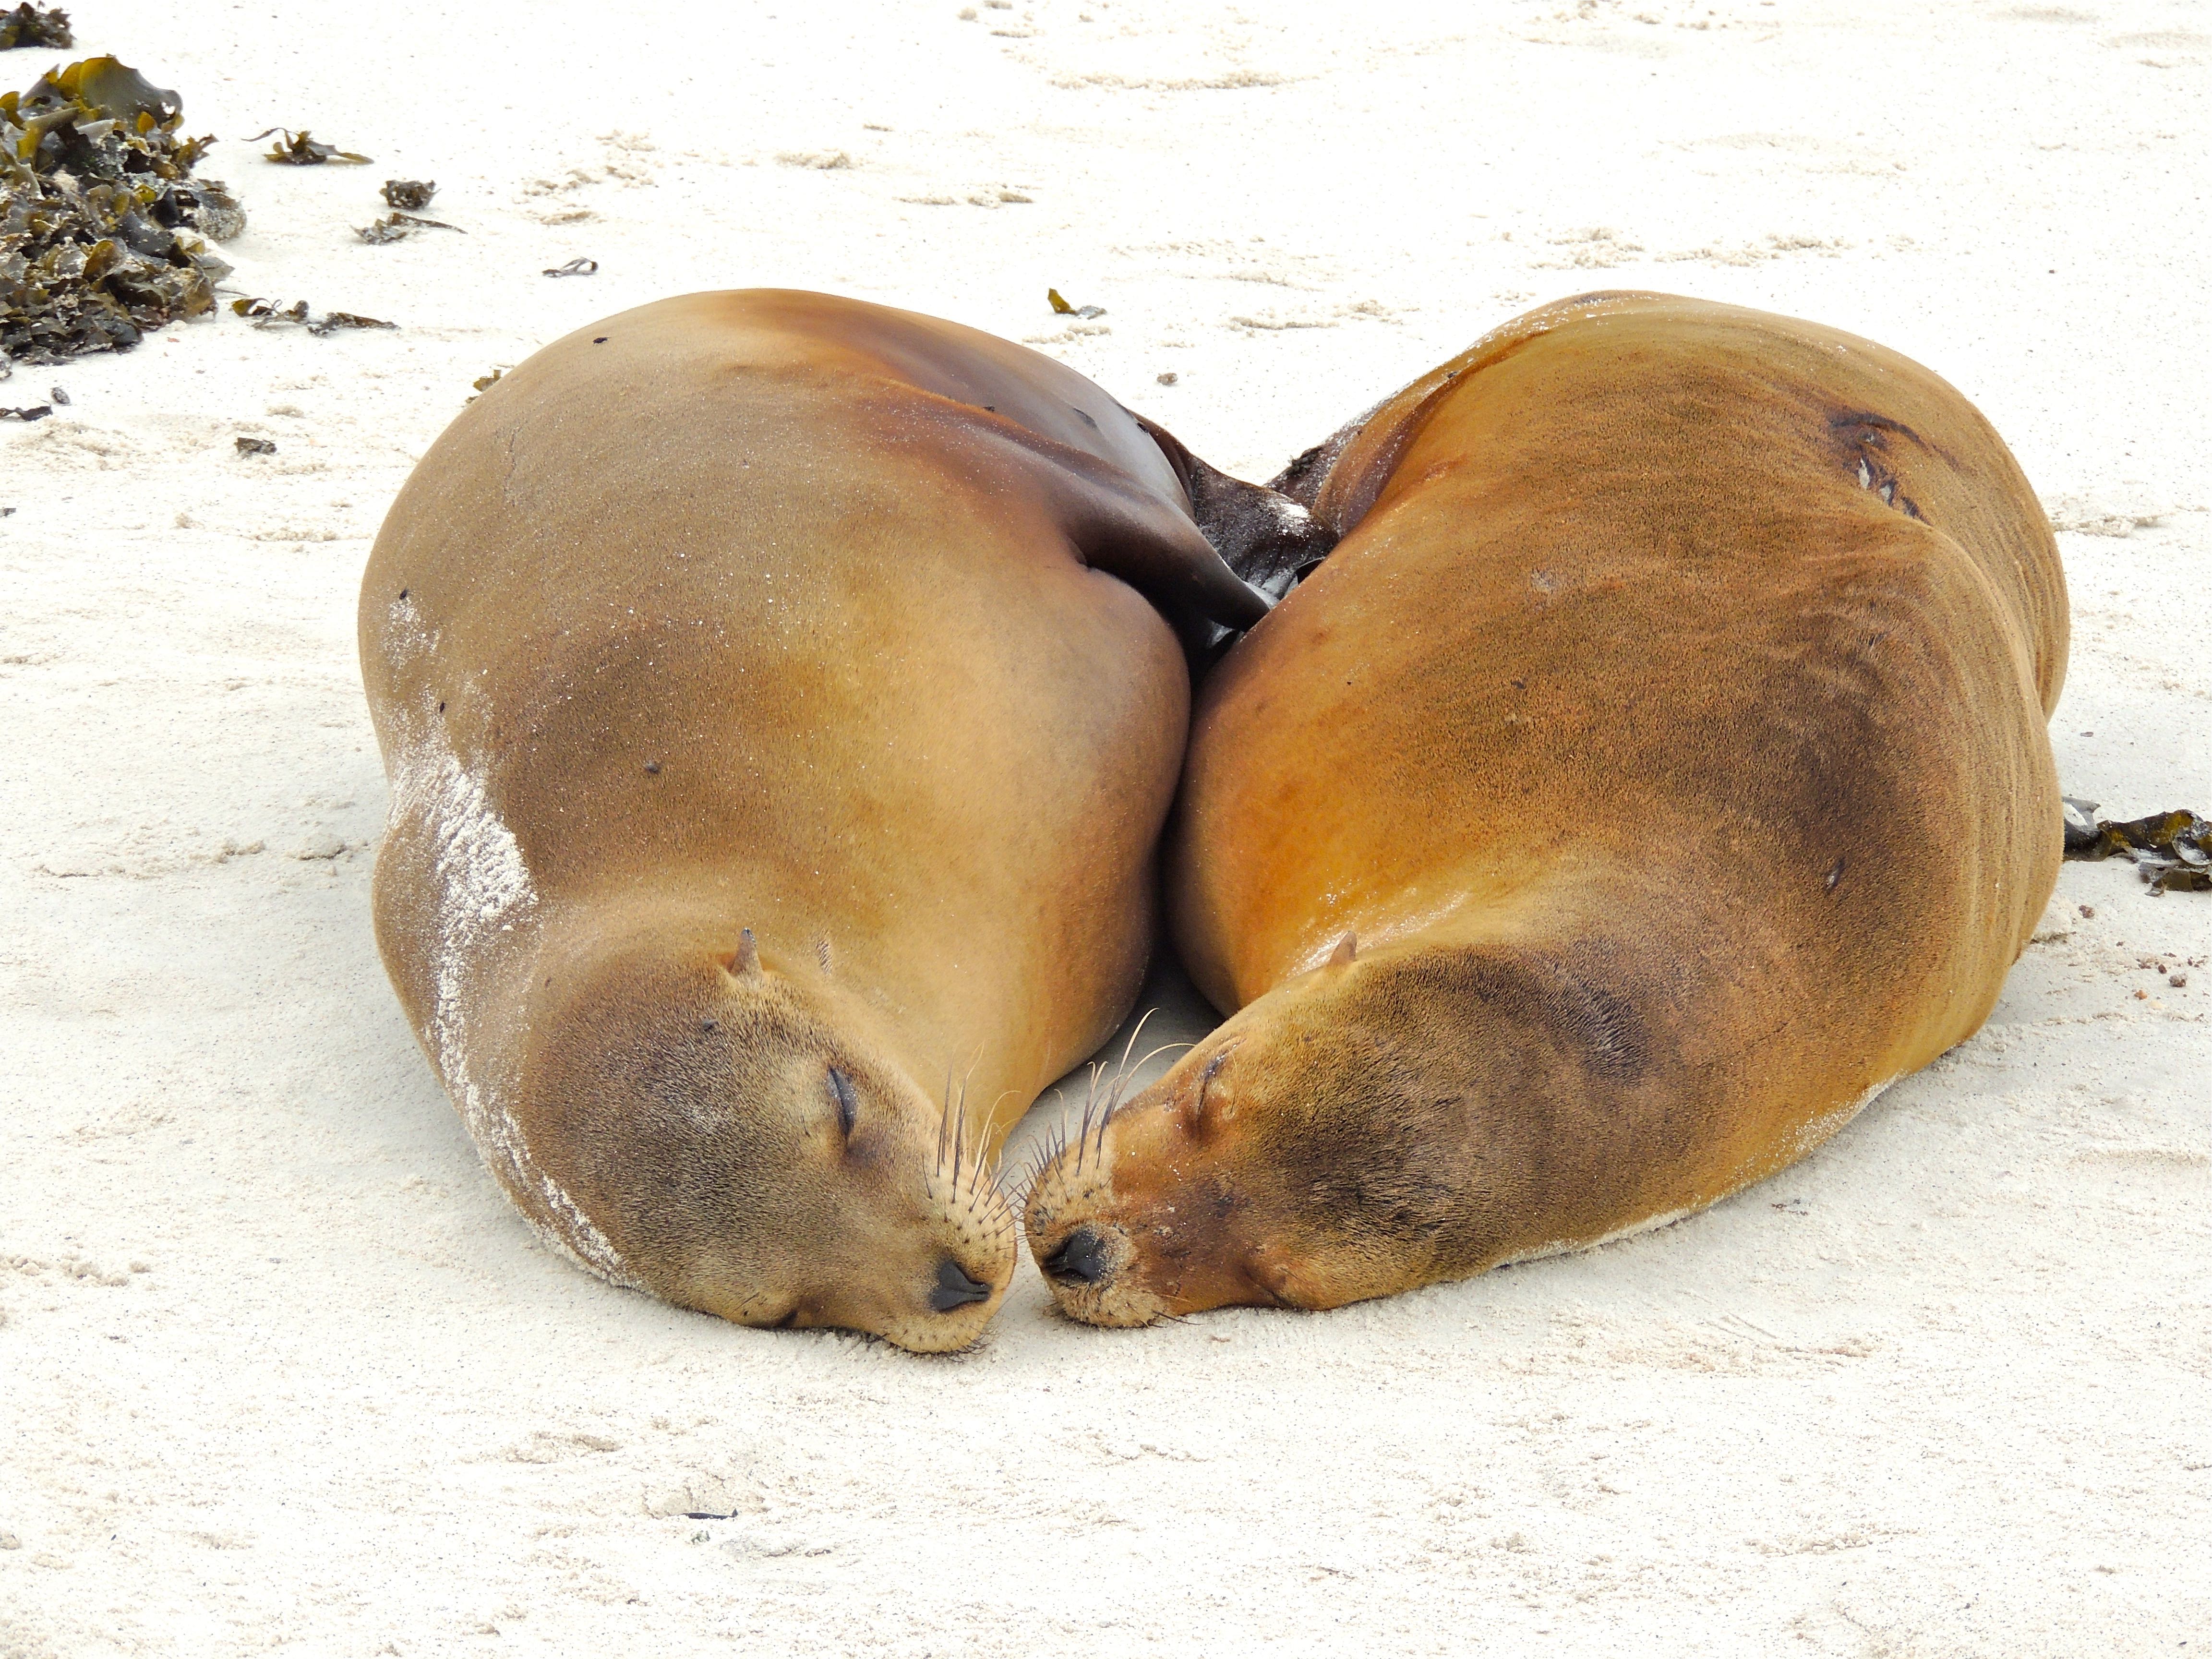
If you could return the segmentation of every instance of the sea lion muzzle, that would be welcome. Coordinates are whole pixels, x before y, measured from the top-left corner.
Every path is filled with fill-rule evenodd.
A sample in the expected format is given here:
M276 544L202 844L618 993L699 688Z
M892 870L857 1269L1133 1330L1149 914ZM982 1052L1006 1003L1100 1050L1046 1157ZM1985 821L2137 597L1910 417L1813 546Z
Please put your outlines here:
M934 1287L928 1297L929 1306L937 1312L945 1313L971 1304L988 1299L994 1293L994 1286L969 1276L957 1260L948 1257L939 1266Z
M1086 1226L1079 1226L1040 1262L1046 1275L1057 1281L1089 1285L1096 1285L1109 1273L1107 1243L1099 1234Z

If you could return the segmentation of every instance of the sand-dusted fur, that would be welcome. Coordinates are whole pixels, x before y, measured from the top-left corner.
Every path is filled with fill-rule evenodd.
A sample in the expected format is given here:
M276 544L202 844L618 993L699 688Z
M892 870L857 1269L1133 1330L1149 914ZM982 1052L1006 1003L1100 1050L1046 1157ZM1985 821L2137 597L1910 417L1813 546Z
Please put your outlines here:
M2060 856L2060 810L2045 723L2063 678L2068 613L2056 547L2038 501L1996 434L1953 387L1893 352L1831 330L1747 310L1649 295L1592 295L1525 315L1401 393L1334 443L1323 477L1279 479L1342 539L1323 565L1228 654L1202 691L1167 860L1173 930L1195 980L1232 1018L1033 1186L1025 1221L1066 1310L1107 1324L1236 1302L1330 1307L1590 1242L1695 1210L1802 1157L1881 1088L1975 1031L2049 897Z
M374 885L380 945L407 1012L494 1171L527 1216L582 1261L616 1280L747 1323L847 1325L926 1350L969 1342L996 1307L1015 1260L1011 1217L987 1170L1000 1139L1039 1089L1102 1040L1133 998L1151 945L1153 856L1187 733L1188 673L1164 610L1188 635L1265 611L1196 531L1175 471L1135 420L1085 379L1038 355L951 324L821 295L765 291L693 295L622 314L546 347L458 418L419 465L384 524L363 584L360 647L394 800Z

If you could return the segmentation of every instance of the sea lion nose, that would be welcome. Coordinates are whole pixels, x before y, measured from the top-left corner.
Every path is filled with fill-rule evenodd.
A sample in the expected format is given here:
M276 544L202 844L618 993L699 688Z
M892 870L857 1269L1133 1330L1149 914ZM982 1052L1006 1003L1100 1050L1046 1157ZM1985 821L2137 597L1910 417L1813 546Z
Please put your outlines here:
M928 1298L931 1308L939 1312L949 1312L957 1308L988 1299L992 1293L992 1287L970 1277L957 1261L948 1256L941 1262L937 1274L936 1284Z
M1044 1272L1051 1278L1066 1283L1095 1285L1107 1274L1107 1254L1105 1239L1086 1226L1078 1226L1042 1263Z

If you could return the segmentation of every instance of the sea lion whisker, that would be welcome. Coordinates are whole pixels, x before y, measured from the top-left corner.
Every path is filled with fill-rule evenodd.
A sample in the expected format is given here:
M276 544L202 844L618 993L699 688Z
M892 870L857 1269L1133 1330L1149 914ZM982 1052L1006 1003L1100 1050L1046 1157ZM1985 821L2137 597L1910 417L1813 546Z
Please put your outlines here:
M945 1160L949 1152L952 1121L952 1080L949 1066L945 1076L945 1091L937 1139L934 1173L940 1177L944 1175Z
M1117 1086L1127 1072L1129 1057L1134 1049L1134 1045L1145 1026L1159 1009L1154 1007L1146 1010L1132 1030L1115 1071L1115 1083Z
M1095 1110L1095 1100L1086 1100L1080 1119L1075 1139L1078 1148L1078 1169L1079 1173L1081 1166L1082 1149L1088 1140Z
M955 1115L956 1134L951 1184L955 1196L958 1194L963 1165L969 1149L969 1145L966 1103L968 1091L975 1069L980 1062L981 1050L979 1045L966 1072L960 1077Z
M1124 1075L1116 1079L1115 1088L1108 1103L1105 1116L1109 1122L1126 1102L1127 1077ZM1135 1070L1139 1072L1152 1058L1177 1048L1188 1049L1197 1046L1192 1042L1164 1044L1149 1052L1137 1061ZM1104 1127L1103 1123L1100 1131L1102 1150Z
M1080 1128L1076 1137L1079 1173L1082 1160L1082 1148L1088 1135L1090 1124L1101 1103L1101 1082L1104 1069L1104 1061L1093 1061L1088 1068L1088 1076ZM1065 1125L1064 1114L1061 1121Z
M1048 1149L1042 1145L1030 1154L1026 1168L1022 1174L1014 1203L1017 1207L1025 1212L1048 1165Z
M997 1141L998 1152L979 1152L977 1162L978 1179L988 1181L994 1190L997 1191L999 1174L1004 1164L1004 1141ZM981 1130L981 1147L989 1149L994 1144L1000 1108L1008 1100L1016 1097L1014 1091L1010 1088L1001 1091L987 1111Z

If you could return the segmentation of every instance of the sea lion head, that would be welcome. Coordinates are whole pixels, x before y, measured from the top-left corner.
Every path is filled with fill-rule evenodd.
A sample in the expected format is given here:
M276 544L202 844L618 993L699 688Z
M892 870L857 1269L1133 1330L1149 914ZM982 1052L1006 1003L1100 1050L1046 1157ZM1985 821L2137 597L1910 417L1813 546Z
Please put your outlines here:
M1325 1309L1399 1289L1463 1206L1445 1171L1430 1168L1444 1144L1405 1110L1423 1094L1429 1055L1386 1032L1376 993L1395 1001L1382 981L1360 977L1344 950L1338 958L1258 1000L1224 1024L1147 1090L1091 1115L1031 1178L1024 1207L1030 1246L1063 1313L1088 1323L1123 1327L1229 1304Z
M1347 933L1320 966L1284 981L1235 1014L1151 1087L1091 1119L1034 1175L1024 1206L1029 1243L1062 1312L1088 1323L1127 1326L1231 1304L1326 1309L1469 1274L1550 1243L1599 1236L1623 1173L1609 1133L1566 1133L1561 1115L1595 1101L1622 1109L1644 1098L1655 1062L1647 1024L1618 989L1619 963L1581 951L1398 944L1367 954ZM1559 1232L1528 1237L1532 1218Z
M507 1177L528 1213L591 1267L676 1304L761 1328L833 1326L873 1334L916 1352L954 1351L972 1342L999 1306L1016 1260L1012 1215L951 1101L932 1101L890 1055L864 1001L803 963L765 962L748 930L736 944L638 933L612 940L586 933L540 950L527 994L510 1118L520 1143Z

